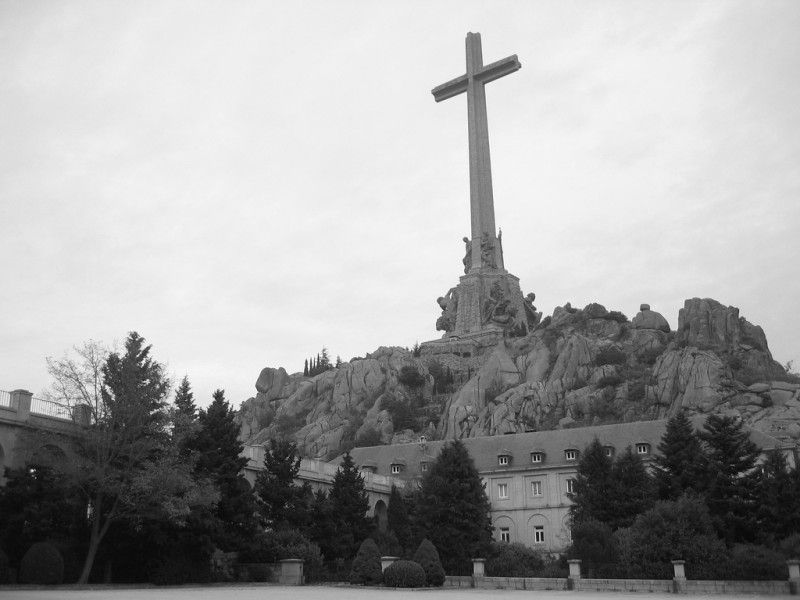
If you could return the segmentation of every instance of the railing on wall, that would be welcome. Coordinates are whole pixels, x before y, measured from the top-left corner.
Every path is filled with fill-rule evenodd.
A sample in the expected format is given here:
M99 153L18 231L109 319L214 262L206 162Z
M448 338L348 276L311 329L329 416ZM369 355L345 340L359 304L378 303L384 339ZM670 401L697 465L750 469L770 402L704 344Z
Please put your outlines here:
M0 390L0 406L7 407L11 408L11 399L10 392L2 390Z
M72 419L72 412L69 407L53 401L35 397L34 396L31 400L30 412L35 414L70 420Z

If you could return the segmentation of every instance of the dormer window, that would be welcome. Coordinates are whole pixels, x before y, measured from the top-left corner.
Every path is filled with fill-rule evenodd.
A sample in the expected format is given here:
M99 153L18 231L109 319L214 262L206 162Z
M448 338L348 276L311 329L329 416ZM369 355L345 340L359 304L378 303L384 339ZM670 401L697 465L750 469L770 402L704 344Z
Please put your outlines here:
M498 465L503 466L508 466L510 461L510 457L507 455L499 455L498 458Z
M604 446L604 450L605 456L609 457L610 458L614 456L615 452L615 448L612 446Z
M532 452L531 455L531 463L535 464L542 463L544 459L544 453L540 452Z
M578 456L578 450L574 449L569 449L565 450L565 457L566 461L576 461Z
M637 443L636 446L636 451L638 455L646 455L650 453L650 445L646 443Z
M429 463L427 462L421 462L420 465L420 471L424 473L425 472L427 472L429 467Z
M393 463L395 464L391 464L391 473L393 474L397 474L401 473L402 469L402 465L401 464Z

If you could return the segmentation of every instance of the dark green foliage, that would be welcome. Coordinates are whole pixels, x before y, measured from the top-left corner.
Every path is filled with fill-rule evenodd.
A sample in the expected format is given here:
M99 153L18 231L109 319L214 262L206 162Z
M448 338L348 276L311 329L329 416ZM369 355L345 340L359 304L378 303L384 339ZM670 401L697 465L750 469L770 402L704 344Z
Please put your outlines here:
M612 461L606 454L602 445L597 438L582 453L577 469L574 487L574 492L569 496L573 503L569 510L574 523L593 520L608 523L616 517L609 503L609 490L613 488L612 471Z
M19 571L19 583L49 585L56 585L63 582L64 563L60 553L53 545L47 542L40 542L35 544L26 552L21 561Z
M646 397L646 385L643 379L636 379L628 382L627 402L636 403L642 402Z
M327 348L323 347L321 353L317 354L315 358L313 357L305 361L304 370L304 375L307 376L313 377L334 368L330 361L329 353Z
M382 577L381 558L379 549L375 541L371 538L367 538L362 542L352 563L349 579L351 584L370 585L376 585L380 583Z
M354 555L361 542L366 538L371 528L371 524L365 515L369 507L368 497L364 487L364 480L354 463L350 454L346 453L336 474L324 507L323 517L329 519L331 537L320 544L327 560L336 558L349 559Z
M76 540L85 537L85 506L68 479L52 467L38 466L34 468L9 469L6 473L6 484L0 488L0 538L12 566L18 566L23 555L33 543L46 539Z
M416 367L408 365L402 367L398 375L398 381L402 384L410 388L418 388L424 386L426 380L425 376L420 373Z
M612 374L605 375L598 380L597 386L600 387L615 387L623 383L624 379L619 375L614 373Z
M785 559L780 553L763 546L748 544L736 544L730 549L727 559L723 564L726 572L718 574L717 579L736 580L785 580L787 576L787 568Z
M382 440L380 432L374 428L368 428L362 432L356 437L355 447L367 447L380 445L382 444Z
M412 525L409 516L407 503L405 499L398 489L393 485L391 489L387 511L388 528L395 534L404 554L410 551L412 543Z
M595 361L598 366L607 365L620 365L625 364L627 357L624 351L615 346L608 346L601 349L598 353Z
M617 456L612 468L612 487L608 490L609 512L613 517L607 522L613 530L630 526L638 515L652 507L654 500L653 483L640 457L628 446L624 452Z
M493 542L490 549L486 565L486 572L487 576L510 577L538 577L544 567L543 557L535 550L520 543Z
M190 583L207 583L211 581L211 575L209 565L195 561L193 557L183 554L175 554L177 555L166 557L163 561L159 561L154 567L150 579L151 583L162 586L171 585L182 585Z
M300 485L294 483L299 471L301 459L294 442L272 439L266 449L264 461L264 469L258 473L254 489L256 496L261 525L272 530L291 529L302 530L308 526L311 516L312 491L308 483Z
M179 413L186 416L191 420L195 418L197 409L193 399L193 393L187 376L184 376L178 388L176 389L174 403L176 408Z
M608 315L605 318L609 320L615 321L619 323L628 323L628 317L620 311L609 311Z
M591 518L585 518L580 521L574 522L571 529L572 539L572 544L567 552L568 558L578 558L582 560L582 570L589 577L593 577L606 566L615 563L617 555L617 549L611 529L607 524Z
M213 401L206 410L200 409L198 419L198 431L188 446L198 455L195 471L199 477L206 478L213 482L220 494L215 513L218 522L214 537L218 547L226 551L234 551L242 548L253 535L256 525L255 517L256 503L250 487L241 472L248 460L241 456L243 445L239 439L239 427L235 420L235 412L225 399L223 390L216 390L213 394Z
M249 546L239 553L239 563L273 563L286 558L299 558L304 560L304 574L308 581L320 581L323 566L322 557L319 546L297 530L289 529L284 529L279 531L263 532L256 535Z
M644 365L650 366L654 365L659 356L662 354L663 350L656 348L651 348L642 352L638 356L638 362Z
M386 531L382 531L376 527L370 535L370 538L374 540L378 546L380 554L380 556L391 556L398 557L403 556L404 551L398 540L398 539L394 532L390 530Z
M800 532L800 489L797 470L789 472L786 459L780 450L771 452L755 476L756 498L756 509L755 520L758 539L771 546L793 532Z
M406 560L399 560L388 566L383 573L383 581L385 586L399 588L411 588L422 587L426 585L425 572L421 565L415 562Z
M436 547L448 549L442 560L446 572L450 574L471 574L471 558L485 554L491 541L490 504L485 492L481 478L464 444L459 439L443 446L439 455L423 478L417 502L416 526L423 531Z
M701 499L683 496L676 501L663 501L656 503L654 507L638 517L629 529L618 532L617 537L621 561L628 570L627 575L632 577L669 578L672 572L671 560L679 559L687 561L687 570L690 566L697 573L708 571L725 553L724 544L716 537L708 510Z
M699 437L685 414L681 411L671 418L666 425L666 430L658 446L658 452L654 461L654 475L659 496L663 499L676 499L688 491L699 493L703 491L706 483L708 466Z
M0 549L0 585L10 583L11 576L10 569L9 561L8 557L1 547Z
M412 350L412 356L416 357L420 357L421 353L421 348L418 342L415 342L413 347Z
M441 587L445 580L445 572L443 567L436 547L427 539L423 539L413 556L413 561L419 564L424 569L426 581L428 586L437 587Z
M411 400L404 398L385 397L380 406L390 414L394 428L397 431L404 429L415 429L416 423L413 409L411 405Z
M747 432L743 430L742 423L730 417L714 414L707 418L701 437L705 444L710 473L706 495L706 502L719 535L725 538L729 546L736 541L749 541L754 537L755 489L755 478L752 474L759 452L757 446L750 440Z
M433 378L434 382L433 389L433 394L443 394L452 393L454 390L454 376L448 367L444 367L438 360L432 360L427 366L429 373Z

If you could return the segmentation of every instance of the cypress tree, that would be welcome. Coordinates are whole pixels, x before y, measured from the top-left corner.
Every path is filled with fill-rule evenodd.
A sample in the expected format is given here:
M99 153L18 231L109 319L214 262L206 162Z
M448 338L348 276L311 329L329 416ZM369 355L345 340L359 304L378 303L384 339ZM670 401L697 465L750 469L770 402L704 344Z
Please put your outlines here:
M426 575L427 586L441 587L445 580L445 572L441 562L440 557L436 548L428 539L423 539L413 556L413 561L421 565Z
M402 495L393 484L392 486L387 511L387 519L389 530L393 532L404 552L410 552L412 541L412 531L406 503Z
M573 493L568 495L573 502L570 511L573 523L594 520L609 524L615 516L610 497L609 490L614 489L612 470L612 461L606 454L604 448L596 437L593 442L585 449L578 464Z
M758 447L750 440L747 432L743 430L741 421L724 415L713 414L707 418L701 436L706 445L710 476L706 496L707 503L719 535L725 538L727 544L744 541L751 541L754 534L753 516L755 507L755 479L753 471L760 453Z
M354 463L349 452L344 455L342 463L336 473L328 496L329 506L332 516L335 520L334 525L336 537L331 545L336 557L348 559L352 557L359 545L368 535L370 528L370 522L365 515L369 508L368 496L365 490L364 480Z
M303 374L304 376L308 376L309 374L308 359L305 359L304 362L304 367Z
M699 437L684 412L680 411L667 422L665 433L657 448L659 452L654 461L654 475L659 497L663 499L676 499L689 490L700 494L705 487L708 470L707 461Z
M654 500L652 480L638 454L633 453L632 449L629 445L626 450L618 456L613 465L612 472L613 487L608 494L610 506L609 513L612 517L608 523L612 530L631 526L636 517L652 507Z
M418 526L436 547L448 549L442 562L446 572L452 574L469 574L471 570L471 558L485 556L491 541L492 526L490 516L490 505L481 478L464 444L458 439L444 446L422 481L417 506Z

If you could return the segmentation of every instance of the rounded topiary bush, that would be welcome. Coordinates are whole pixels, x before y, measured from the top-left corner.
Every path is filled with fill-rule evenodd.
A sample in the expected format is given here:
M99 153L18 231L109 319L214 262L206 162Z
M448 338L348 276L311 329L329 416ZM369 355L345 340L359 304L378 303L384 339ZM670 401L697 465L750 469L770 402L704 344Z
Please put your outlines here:
M51 544L46 542L40 542L32 545L22 558L19 571L19 583L28 583L49 585L63 583L64 565L62 557L58 550Z
M395 562L387 567L383 573L383 581L385 586L392 587L401 587L406 588L423 587L426 582L425 572L422 566L413 561L403 560Z
M349 578L350 583L357 584L378 584L381 580L381 561L380 552L375 540L367 537L362 543L353 561Z
M442 586L445 580L445 573L437 550L433 543L427 539L423 539L416 551L413 557L413 561L419 564L423 569L425 573L427 585L437 587Z

